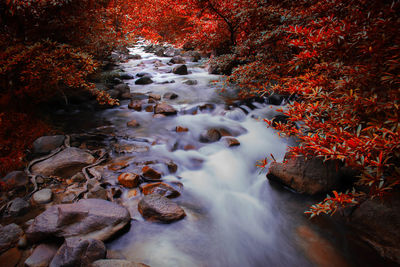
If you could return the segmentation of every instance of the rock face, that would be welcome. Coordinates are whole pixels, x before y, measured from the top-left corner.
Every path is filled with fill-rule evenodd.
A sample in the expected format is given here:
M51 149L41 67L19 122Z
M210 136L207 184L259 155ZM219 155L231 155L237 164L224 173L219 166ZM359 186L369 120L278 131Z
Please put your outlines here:
M100 260L96 261L91 265L94 267L149 267L148 265L141 263L136 263L129 261L125 260L109 259L103 259L105 260Z
M167 223L182 219L186 216L184 210L175 203L167 198L162 196L158 194L152 194L143 197L138 204L138 210L146 220L155 221L165 222Z
M52 197L52 193L51 189L43 189L37 192L33 195L33 199L36 203L41 204L45 204L51 202Z
M287 154L284 159L287 159L287 163L272 162L269 168L269 171L267 175L268 179L281 183L301 193L304 193L312 195L329 191L340 186L343 179L343 175L340 171L341 164L331 161L323 162L322 160L317 158L306 160L302 157L298 157L290 159Z
M10 248L14 247L18 242L23 233L22 229L17 225L13 223L3 227L3 226L0 225L0 254L4 252Z
M154 113L157 114L170 115L174 115L178 112L173 107L165 103L160 103L155 106Z
M48 176L54 175L59 176L66 177L71 176L79 171L84 167L88 165L94 163L95 159L92 155L78 148L73 147L69 147L60 152L54 156L48 159L33 165L32 169L33 173Z
M149 77L145 76L143 77L142 77L135 81L135 84L140 85L144 85L153 83L153 80Z
M122 185L127 188L132 188L137 187L140 179L140 177L138 174L134 173L121 173L118 178L118 182Z
M141 189L144 195L158 194L165 197L170 198L180 197L180 193L171 186L167 184L162 182L157 182L159 183L154 183L143 185L141 185Z
M39 244L41 245L37 246L29 258L26 259L25 264L26 266L31 267L45 267L49 266L50 263L56 253L58 249L58 246L53 244Z
M89 266L93 262L100 259L104 259L106 255L106 249L104 244L102 241L93 239L67 238L64 243L57 252L50 264L49 267L85 266Z
M56 205L51 207L35 218L33 222L26 232L28 239L35 241L53 236L66 238L71 237L92 238L104 241L121 229L130 221L130 216L128 210L124 207L111 202L99 199L83 199L76 203Z
M187 66L185 65L179 65L175 67L174 67L172 71L174 74L183 75L187 75L188 73Z
M33 151L34 153L43 154L48 153L55 149L59 147L64 143L65 137L64 135L56 135L52 136L44 136L40 137L34 141L33 146Z

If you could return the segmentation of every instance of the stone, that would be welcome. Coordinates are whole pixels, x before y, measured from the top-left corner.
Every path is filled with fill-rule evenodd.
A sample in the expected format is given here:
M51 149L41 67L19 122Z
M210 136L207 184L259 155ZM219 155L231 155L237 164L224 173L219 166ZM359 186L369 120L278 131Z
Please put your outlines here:
M117 90L112 89L110 90L105 91L110 95L111 98L118 99L120 97L121 93Z
M140 85L145 85L153 83L153 80L149 77L145 76L143 77L142 77L135 81L135 84Z
M163 97L164 99L168 99L171 100L175 99L179 97L178 95L172 92L168 92L164 94Z
M327 161L324 163L322 159L316 158L306 160L302 157L291 158L288 153L285 156L286 163L272 162L269 168L267 178L285 185L300 193L305 193L311 195L327 192L339 187L342 183L342 174L340 170L341 164L340 162L332 161Z
M59 249L50 263L49 267L57 267L80 266L89 266L93 262L100 259L104 259L106 255L106 249L104 244L102 241L95 239L83 239L75 237L71 238L67 238L64 243Z
M106 258L109 259L117 259L126 260L126 258L120 251L112 250L107 250L106 254Z
M146 105L145 111L148 112L154 112L154 106L152 105L148 105L147 107Z
M160 101L161 99L161 95L152 93L148 95L149 99L154 99L156 101Z
M196 85L199 83L197 82L199 81L195 80L189 79L191 80L186 80L181 83L183 83L187 85Z
M125 93L130 93L130 89L129 85L125 84L121 83L123 84L119 84L115 86L114 87L113 89L118 91L121 95Z
M175 132L187 132L190 130L188 128L180 126L177 126L175 130L177 131Z
M19 240L23 235L23 231L19 226L14 223L4 226L0 225L0 254L17 245L17 244Z
M182 219L186 216L185 211L175 203L169 199L158 194L152 194L143 197L138 204L138 210L146 220L153 221L163 222L168 223Z
M201 58L201 54L199 52L195 51L186 51L183 55L184 57L189 59L189 61L196 62L198 62Z
M94 162L95 158L90 154L85 151L78 148L73 147L69 147L60 152L52 157L48 159L33 165L32 170L33 174L40 174L46 176L57 176L66 177L74 175L84 167Z
M155 114L154 113L153 118L157 119L164 118L167 116L163 114Z
M173 57L177 55L179 55L180 51L180 50L173 47L167 47L165 50L164 55L165 53L165 56L169 57Z
M136 76L139 77L147 77L152 78L153 77L150 73L144 72L139 72L141 73L137 73Z
M152 168L148 166L144 166L142 169L142 175L147 178L154 179L161 179L162 175L161 173Z
M147 265L142 263L135 263L130 261L118 259L106 259L102 260L99 260L95 261L92 265L92 267L151 267Z
M127 188L132 188L137 187L139 183L140 177L138 174L134 173L123 173L118 176L118 182L122 185Z
M175 115L177 112L178 111L171 106L165 103L160 103L156 105L154 109L154 113L156 114L171 115Z
M115 144L114 147L116 153L141 153L149 151L149 147L144 145L132 144Z
M154 53L156 56L163 57L165 56L164 51L166 50L162 47L158 47L158 49L157 47Z
M174 67L172 71L174 74L183 75L187 75L188 73L187 66L185 65L179 65L175 67Z
M14 217L23 215L27 213L29 209L30 206L29 203L21 198L18 197L11 201L11 202L8 208L8 213L10 216L14 216Z
M5 183L6 187L10 189L23 189L29 184L30 180L26 173L22 171L15 171L8 173L2 180L3 183Z
M223 141L226 145L226 146L230 147L239 146L240 144L240 143L236 138L230 137L225 137L224 136Z
M59 147L64 144L65 136L63 135L55 135L53 136L44 136L40 137L34 141L33 146L33 153L42 154L48 153L55 149Z
M203 132L200 136L200 142L206 143L210 143L218 141L221 139L221 132L216 129L210 129L208 130Z
M69 204L61 204L52 206L35 218L33 222L29 227L26 233L28 240L37 241L52 237L62 237L66 238L71 237L91 238L98 239L103 241L108 239L130 222L130 214L126 208L117 204L101 199L83 199L75 203Z
M128 59L132 59L137 60L142 59L141 55L137 54L129 54L128 57Z
M169 198L175 198L180 196L180 192L171 186L167 184L162 182L157 182L159 183L154 183L142 185L141 186L142 193L145 195L156 194Z
M45 204L51 202L52 198L52 193L51 189L47 189L47 188L38 191L34 193L32 197L34 202L38 204Z
M134 119L132 120L128 122L127 121L127 126L130 127L135 127L133 128L138 127L141 125L137 122L138 121Z
M178 55L179 56L174 56L169 62L169 63L176 64L185 64L186 62L184 58L183 57Z
M80 172L76 174L71 177L71 180L74 182L78 183L85 182L86 180L86 178L82 172Z
M0 262L2 267L13 267L17 266L21 259L22 255L21 251L17 248L12 248L0 255Z
M284 100L284 97L282 95L276 94L274 94L268 97L268 103L274 105L281 105L283 100Z
M100 185L101 184L97 184L91 189L90 190L87 195L87 198L102 199L107 200L107 190Z
M142 110L142 106L143 102L140 100L134 100L132 99L128 105L129 110L130 109L133 109L137 111L141 111Z
M120 74L120 79L127 80L134 79L134 76L130 74L126 73L124 73L124 72Z
M168 168L168 170L172 173L176 173L178 168L178 165L176 164L172 161L168 161L166 164Z
M31 255L26 259L25 264L26 266L31 267L45 267L49 266L50 263L56 253L57 253L58 247L56 244L41 244L36 247Z

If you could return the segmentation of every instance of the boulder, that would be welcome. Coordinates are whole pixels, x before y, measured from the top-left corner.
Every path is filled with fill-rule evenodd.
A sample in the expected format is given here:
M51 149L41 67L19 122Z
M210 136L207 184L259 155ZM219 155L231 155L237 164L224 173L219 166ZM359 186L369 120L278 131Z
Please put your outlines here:
M57 176L66 177L74 175L84 167L88 165L94 163L95 159L92 155L78 148L73 147L69 147L58 153L52 157L48 159L33 165L32 170L33 174L40 174L46 176L50 176L54 175Z
M120 74L120 79L127 80L134 79L134 76L130 74L126 73L124 73L124 72Z
M161 178L162 176L162 174L156 170L148 166L144 166L142 169L142 175L147 178L154 179L156 180Z
M26 259L25 264L26 266L31 267L45 267L49 266L50 263L57 252L58 248L58 246L54 244L40 244L40 245L36 247L31 255Z
M173 173L177 172L178 168L178 165L172 161L168 161L166 164L168 168L168 170L172 173Z
M2 181L6 186L9 189L22 189L26 187L29 184L30 180L26 173L22 171L15 171L8 173L2 180Z
M87 194L87 198L94 199L102 199L106 200L108 199L107 194L107 190L100 185L101 184L97 184L92 187Z
M93 262L100 259L104 259L106 255L106 249L104 244L102 241L95 239L83 239L75 237L71 238L67 238L64 243L59 249L48 267L64 267L75 266L80 267L89 266Z
M123 84L116 85L113 89L118 91L121 95L126 93L130 93L130 89L129 85L122 83Z
M198 62L201 58L201 54L199 52L195 51L187 51L182 55L186 58L188 58L188 60L194 62Z
M187 66L185 65L179 65L175 67L174 67L172 71L174 74L183 75L187 75L188 73Z
M71 237L92 238L102 240L106 240L111 237L129 223L130 217L128 210L124 207L108 201L100 199L83 199L78 202L70 204L63 204L52 206L35 218L33 222L29 227L26 233L29 240L36 241L54 236L67 238Z
M118 176L118 182L122 185L127 188L133 188L138 186L140 179L140 175L139 175L135 173L123 173Z
M157 56L162 57L164 57L165 56L164 51L165 53L165 49L162 47L157 47L155 50L154 54Z
M142 106L143 102L140 100L134 100L132 99L128 105L129 110L130 109L133 109L137 111L141 111L142 110Z
M276 94L274 94L268 97L268 103L274 105L281 105L283 100L284 100L284 97L282 95Z
M216 129L210 129L208 130L203 132L200 136L200 142L206 143L210 143L215 142L221 139L221 132Z
M224 142L226 146L230 147L239 146L240 144L240 143L236 138L230 137L225 137L223 138L223 142Z
M162 182L157 182L159 183L153 183L142 185L140 187L144 195L157 194L169 198L175 198L180 196L180 192L171 186L167 184Z
M18 197L13 200L10 203L7 211L9 215L15 217L23 215L27 213L29 209L30 206L29 203L21 198Z
M38 191L34 193L32 197L34 202L38 204L45 204L51 202L52 198L52 193L51 189L46 188Z
M154 106L152 105L148 105L145 107L145 111L148 112L154 112Z
M173 57L180 54L180 50L173 47L167 47L165 50L164 55L165 53L165 56L169 57Z
M148 95L150 101L150 99L152 99L156 101L162 100L161 99L161 95L152 93Z
M160 103L156 105L154 109L154 113L156 114L171 115L175 115L177 112L178 111L171 106L165 103Z
M153 83L153 81L150 77L144 76L146 77L142 77L135 81L135 84L140 85L145 85Z
M127 123L128 128L129 127L134 127L132 128L138 127L141 125L137 122L138 121L134 119L128 122Z
M198 81L196 80L188 79L190 80L186 80L181 83L183 83L187 85L194 85L198 84Z
M343 175L340 170L341 166L341 163L337 161L327 161L324 163L322 159L316 158L306 160L302 157L291 158L288 153L285 156L286 163L271 162L267 176L268 179L281 183L291 188L300 193L304 193L312 195L327 192L341 186L343 178Z
M133 144L115 144L114 147L116 153L141 153L149 151L149 146L145 145Z
M0 254L17 245L17 244L19 240L23 235L23 231L19 226L14 223L4 226L0 225Z
M92 265L92 267L149 267L148 265L141 263L135 263L130 261L117 259L102 259L104 260L99 260L95 261Z
M153 77L150 73L144 72L140 72L135 75L138 77L145 77L152 78Z
M138 210L146 220L152 221L156 221L168 223L182 219L186 216L184 210L175 203L169 199L165 197L158 194L153 194L142 197L138 204Z
M173 64L184 64L186 63L185 59L181 56L177 55L179 56L174 56L169 62Z
M164 94L163 97L164 99L168 99L171 100L175 99L179 97L178 95L172 92L168 92Z
M48 153L55 149L59 147L64 144L65 136L63 135L55 135L53 136L44 136L40 137L34 141L33 146L33 153L42 154Z
M111 98L118 99L121 95L121 94L118 90L112 89L106 91L110 96Z

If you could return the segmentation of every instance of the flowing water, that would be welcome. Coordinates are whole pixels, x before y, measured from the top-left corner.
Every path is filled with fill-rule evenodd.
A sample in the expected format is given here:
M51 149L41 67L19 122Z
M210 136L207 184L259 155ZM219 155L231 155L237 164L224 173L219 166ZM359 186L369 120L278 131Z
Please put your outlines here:
M181 196L173 200L183 208L187 215L183 220L169 224L164 224L144 221L137 209L139 197L126 190L122 197L124 205L128 207L134 219L128 232L108 244L108 249L120 251L127 259L148 264L152 266L347 266L362 264L369 266L369 255L360 260L357 254L366 252L371 255L370 250L353 244L346 231L328 220L315 226L302 212L315 200L294 193L270 183L265 177L266 173L255 166L256 162L272 153L277 161L282 161L289 141L282 139L259 118L270 118L275 115L278 107L263 103L254 102L249 105L237 102L234 106L225 103L236 94L232 88L221 93L218 81L222 77L208 74L204 67L204 62L188 62L189 75L177 75L169 72L173 66L166 65L171 58L156 56L150 53L145 53L141 45L130 49L131 54L140 54L142 59L129 61L120 65L131 76L144 71L151 74L154 83L147 85L135 85L135 79L126 81L130 85L132 93L156 94L163 95L167 92L175 92L179 97L173 100L163 100L178 110L178 115L155 119L152 112L129 110L127 101L123 101L119 107L100 112L95 119L106 125L100 129L111 129L113 137L109 144L138 145L143 151L120 155L114 152L113 156L138 162L153 161L162 171L165 165L156 163L171 160L178 165L178 172L163 177L163 181L183 183L183 191ZM210 128L224 129L236 136L241 146L227 147L223 141L208 143L199 142L201 133ZM129 128L125 124L134 118L141 125L137 128ZM109 183L116 184L116 176L111 174L107 177ZM197 85L187 85L182 83L189 79L197 80ZM176 133L176 126L186 127L190 131ZM136 165L132 164L122 171L135 171ZM186 149L189 144L193 149Z

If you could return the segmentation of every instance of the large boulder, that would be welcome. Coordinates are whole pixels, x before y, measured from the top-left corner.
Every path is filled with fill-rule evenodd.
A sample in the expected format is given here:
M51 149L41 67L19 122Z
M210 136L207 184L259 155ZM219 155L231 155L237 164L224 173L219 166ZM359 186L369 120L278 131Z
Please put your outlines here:
M135 81L135 84L140 85L145 85L153 83L153 80L149 77L145 76L143 77L142 77Z
M80 267L89 266L93 262L100 259L104 259L106 255L106 249L104 244L102 241L95 239L84 239L73 237L75 238L67 238L64 243L59 249L50 263L49 267L64 267L75 266Z
M32 197L33 201L38 204L45 204L51 202L52 198L52 190L48 188L46 188L41 190L40 190L34 193Z
M154 109L154 113L157 114L171 115L175 115L177 112L177 110L171 106L165 103L160 103L156 105Z
M172 71L174 74L183 75L187 75L188 73L187 66L185 65L179 65L175 67L174 67Z
M115 86L114 87L113 89L119 92L121 95L126 93L130 93L130 89L129 85L122 83L123 84L119 84Z
M54 244L40 244L40 245L36 247L31 255L26 259L25 264L26 266L31 267L45 267L49 266L50 263L54 256L57 252L58 248L58 246Z
M128 210L124 207L108 201L100 199L84 199L72 204L63 204L52 206L35 218L33 222L26 232L28 239L35 241L54 236L57 237L71 237L92 238L102 240L106 240L127 225L130 220L130 216Z
M304 157L299 157L291 158L287 153L285 157L286 163L273 162L271 163L267 177L269 179L283 184L291 188L300 193L304 193L312 195L327 192L341 186L344 176L341 171L341 163L337 161L329 161L323 162L323 160L319 158L307 159L306 161Z
M182 219L186 216L186 215L183 209L175 203L169 199L165 197L158 194L153 194L142 197L138 204L138 210L146 220L162 222L168 223Z
M130 261L118 259L102 259L104 260L99 260L95 261L92 265L94 267L149 267L148 265L141 263L135 263Z
M13 223L2 227L4 226L0 225L0 254L13 247L16 245L23 234L23 230L17 225Z
M50 176L54 175L57 176L66 177L74 175L84 167L88 165L94 163L95 159L92 155L78 148L73 147L69 147L58 153L52 157L36 164L32 168L32 172L36 174L40 174L46 176Z
M59 147L64 143L65 137L64 135L55 135L53 136L44 136L40 137L34 141L33 146L33 153L43 154L48 153L55 149Z

